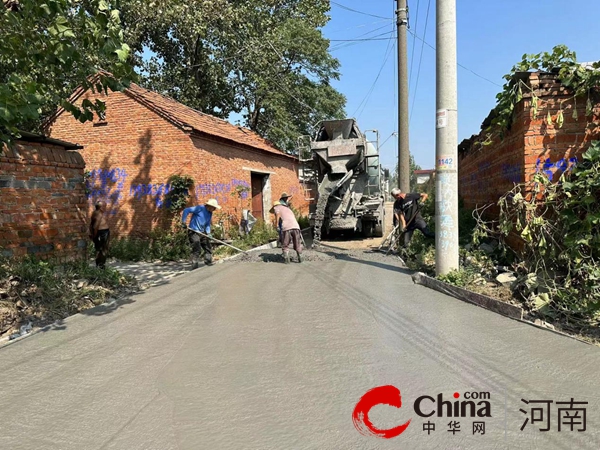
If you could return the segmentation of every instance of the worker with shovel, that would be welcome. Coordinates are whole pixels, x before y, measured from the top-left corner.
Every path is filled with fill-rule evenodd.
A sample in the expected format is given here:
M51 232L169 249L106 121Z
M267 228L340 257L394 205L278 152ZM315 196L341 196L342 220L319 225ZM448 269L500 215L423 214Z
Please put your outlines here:
M290 207L290 204L289 199L293 196L284 192L280 195L279 204L280 204L284 206ZM281 247L283 243L283 236L282 221L281 217L280 217L277 223L278 239L278 243ZM275 202L276 206L277 202Z
M302 239L300 227L293 212L286 203L280 200L275 202L271 211L275 216L277 226L281 228L281 234L282 250L285 264L291 263L290 262L289 250L290 242L297 253L299 263L302 263Z
M403 234L403 245L405 249L409 244L415 229L419 230L427 237L434 238L435 234L429 230L427 224L421 215L419 209L419 201L426 201L429 194L421 193L403 193L399 188L393 188L390 194L396 199L393 206L394 218L394 225L399 224Z
M200 255L201 251L204 250L204 261L206 265L213 265L212 255L211 236L210 237L212 215L214 211L221 208L216 199L209 199L204 205L200 205L184 209L182 216L182 224L188 228L188 237L192 250L192 269L198 268ZM191 217L189 226L186 225L187 216L191 214Z

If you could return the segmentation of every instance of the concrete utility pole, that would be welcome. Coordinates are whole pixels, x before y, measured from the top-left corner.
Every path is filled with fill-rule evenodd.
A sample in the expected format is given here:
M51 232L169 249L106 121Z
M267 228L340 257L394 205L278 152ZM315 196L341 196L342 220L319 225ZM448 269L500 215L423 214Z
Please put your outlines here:
M458 184L457 161L458 153L457 100L457 69L456 46L456 0L437 0L437 32L436 77L437 81L436 116L436 256L436 272L439 276L459 267L458 236Z
M398 130L399 134L398 157L398 187L404 192L409 192L410 188L409 139L409 117L408 104L409 100L408 95L408 68L407 45L407 31L408 21L407 0L396 0L398 4L398 8L396 11L397 19L398 45L398 90L399 94L398 115Z

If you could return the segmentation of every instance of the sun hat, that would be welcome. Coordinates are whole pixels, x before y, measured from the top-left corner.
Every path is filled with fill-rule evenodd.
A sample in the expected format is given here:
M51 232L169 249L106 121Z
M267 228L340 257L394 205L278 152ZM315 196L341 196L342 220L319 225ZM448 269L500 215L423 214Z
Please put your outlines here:
M217 209L221 209L221 207L218 203L216 199L210 199L204 204L207 206L211 206Z
M288 192L283 192L280 196L280 198L290 198L294 196L286 193Z

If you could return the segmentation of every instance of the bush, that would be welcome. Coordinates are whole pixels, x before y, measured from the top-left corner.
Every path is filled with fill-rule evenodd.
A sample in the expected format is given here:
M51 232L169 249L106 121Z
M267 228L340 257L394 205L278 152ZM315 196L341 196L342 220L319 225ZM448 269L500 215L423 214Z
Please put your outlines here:
M304 229L310 227L309 219L307 215L303 215L300 210L296 209L293 205L290 205L290 208L294 214L297 220L300 227L300 229Z
M600 258L600 205L598 201L600 194L600 141L594 141L583 155L583 160L568 174L563 173L559 182L554 184L544 173L537 173L530 184L518 185L499 200L500 213L497 222L487 223L480 219L476 237L492 236L505 241L510 235L520 238L522 247L517 253L518 261L515 265L519 279L518 291L521 295L526 306L540 315L554 319L567 319L569 323L584 326L597 326L600 322L600 269L597 263Z
M153 231L149 236L144 238L136 237L131 237L112 240L110 244L109 257L113 257L122 261L149 261L158 260L171 261L188 258L190 254L190 247L188 243L187 232L182 227L174 231L158 230Z
M448 273L444 275L438 275L437 279L446 283L460 287L467 287L477 278L477 274L473 271L468 269L460 269L458 270L453 270Z
M120 289L134 284L134 280L123 275L113 268L99 269L90 265L88 261L83 260L67 262L60 262L56 260L41 260L30 257L20 259L0 259L0 287L4 292L3 307L0 311L0 334L9 331L13 325L29 321L36 325L44 325L55 320L62 319L83 310L102 303L112 296L116 296Z
M236 233L232 236L233 240L232 245L242 250L248 250L255 247L266 244L275 240L279 237L276 229L263 221L258 221L248 235L240 235ZM222 256L232 255L238 252L226 246L220 246L215 250L215 255Z

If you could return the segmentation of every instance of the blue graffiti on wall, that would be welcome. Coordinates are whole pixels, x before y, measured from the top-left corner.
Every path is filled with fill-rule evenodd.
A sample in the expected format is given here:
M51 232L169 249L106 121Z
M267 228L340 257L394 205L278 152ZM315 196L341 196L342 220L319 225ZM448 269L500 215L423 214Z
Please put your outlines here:
M170 192L171 188L170 184L139 184L135 185L131 185L129 193L132 197L136 199L140 199L143 197L151 197L151 201L155 202L157 208L161 208L164 206L168 207L168 201L165 201L165 196Z
M517 184L522 182L522 166L517 164L502 164L502 174L505 179L513 183L517 183Z
M197 184L195 190L195 195L198 200L210 198L216 198L219 203L228 203L229 199L237 186L240 186L250 188L250 184L243 180L233 179L226 183L207 183ZM241 198L244 199L248 198L248 191L241 192Z
M542 172L546 174L551 181L556 173L563 173L573 169L572 168L577 164L577 157L573 157L568 159L564 158L561 159L555 163L551 162L550 157L543 161L539 158L536 163L536 172Z
M93 203L100 201L106 202L108 209L112 215L116 214L116 208L110 208L120 201L123 196L122 191L127 177L127 173L125 169L116 168L114 169L95 169L90 172L90 175L86 182L88 202Z

